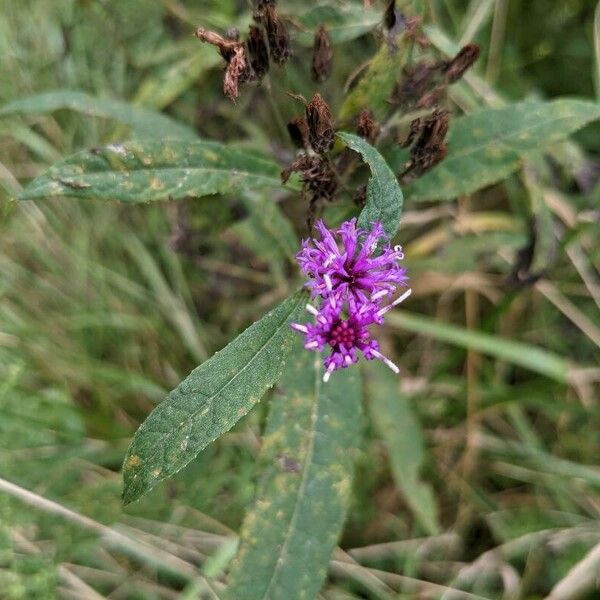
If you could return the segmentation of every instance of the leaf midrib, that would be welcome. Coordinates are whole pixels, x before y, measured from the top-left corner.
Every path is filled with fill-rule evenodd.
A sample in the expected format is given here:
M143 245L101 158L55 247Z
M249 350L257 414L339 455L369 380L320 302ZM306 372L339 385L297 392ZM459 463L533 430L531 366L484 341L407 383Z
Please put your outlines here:
M211 405L217 397L250 366L253 362L261 353L264 349L281 330L287 323L291 314L296 310L298 306L303 300L303 295L301 294L297 302L292 307L281 323L252 357L239 371L220 388L210 396L205 396L206 399L203 405L192 413L180 423L179 427L166 435L161 439L168 440L184 427L188 425L207 405ZM156 449L153 453L148 456L147 463L159 454L162 447ZM196 390L192 393L198 393L202 394L201 390ZM130 454L134 453L133 448ZM164 476L159 479L164 479Z
M159 167L151 168L146 167L142 168L105 170L99 171L89 171L81 173L66 174L50 174L41 176L55 181L68 178L79 179L89 176L113 176L120 173L133 174L141 173L143 174L152 173L160 173L171 172L176 173L194 171L203 172L210 171L230 173L236 172L246 174L255 177L260 177L272 179L280 183L276 174L270 175L263 173L255 173L244 168L218 167L191 166L189 167L167 167L163 168Z

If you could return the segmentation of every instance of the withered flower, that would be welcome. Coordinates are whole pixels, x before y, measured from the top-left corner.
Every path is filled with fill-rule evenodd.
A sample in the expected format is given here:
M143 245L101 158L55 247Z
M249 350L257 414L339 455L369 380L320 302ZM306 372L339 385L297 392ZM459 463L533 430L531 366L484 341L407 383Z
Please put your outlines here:
M309 199L309 210L307 220L308 227L311 228L314 221L316 211L319 201L332 201L337 191L339 183L337 175L330 162L324 157L316 155L309 156L303 153L285 168L281 173L282 182L286 183L289 179L292 173L299 172L302 185L302 197Z
M306 120L301 117L297 117L290 121L287 125L288 132L293 143L299 148L304 149L308 149L309 145L308 126Z
M292 173L296 172L300 173L300 178L306 189L315 199L322 199L331 200L337 191L338 185L338 181L337 176L330 162L323 157L312 155L302 154L297 158L281 172L282 183L287 183Z
M291 50L290 37L284 24L277 14L273 6L267 5L261 13L257 17L262 23L265 29L269 46L271 57L275 63L282 65L288 60L291 55Z
M332 116L329 107L318 92L306 106L306 119L308 126L309 140L313 150L319 154L323 154L329 151L333 147L335 134L333 126Z
M459 50L456 56L448 63L446 71L446 81L450 84L455 82L461 78L469 67L473 65L478 58L481 50L477 44L468 44Z
M234 102L239 96L239 86L246 73L248 66L246 59L246 53L243 45L241 44L235 48L233 56L227 66L225 73L223 87L224 94Z
M200 41L208 43L217 47L221 55L227 62L227 66L225 72L223 90L225 95L229 98L234 101L239 97L239 84L252 80L254 76L251 67L248 62L244 45L235 34L231 34L234 39L228 39L214 32L198 27L195 32L195 35Z
M357 117L357 134L362 137L371 144L375 142L379 135L381 130L379 124L375 121L373 113L365 107Z
M476 61L479 55L479 47L475 44L468 44L461 49L454 58L447 60L439 60L435 62L422 61L410 68L405 69L403 81L397 85L392 95L391 101L403 107L430 108L440 103L444 96L447 86L459 80L470 66Z
M261 79L269 71L269 51L262 31L258 26L250 25L249 30L249 35L246 44L250 64L256 78Z
M449 111L437 109L427 118L414 120L411 124L410 132L407 139L402 146L406 147L413 143L410 152L410 161L406 164L405 169L400 175L402 179L410 173L417 177L429 170L446 157L448 149L445 140L448 131L449 121Z
M392 96L392 102L406 108L421 102L421 99L433 88L440 82L442 74L446 66L445 61L432 62L428 61L420 61L412 66L404 69L404 77L402 81L397 84Z
M312 77L315 82L320 83L324 81L330 76L331 72L333 56L333 48L331 39L329 33L324 25L320 25L315 33L314 39L312 63Z

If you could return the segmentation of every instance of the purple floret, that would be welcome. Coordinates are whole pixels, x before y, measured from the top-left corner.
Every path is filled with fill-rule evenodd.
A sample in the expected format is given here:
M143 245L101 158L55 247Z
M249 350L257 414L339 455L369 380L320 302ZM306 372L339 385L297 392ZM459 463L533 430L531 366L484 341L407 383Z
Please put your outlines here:
M392 248L380 223L374 223L371 232L356 227L356 219L347 220L336 232L330 231L320 219L315 226L321 236L321 240L313 239L303 240L301 250L296 256L301 269L310 279L307 284L313 298L319 296L325 298L334 293L342 299L347 301L351 310L367 301L376 301L393 293L397 287L406 285L408 279L405 270L398 262L403 259L402 247L398 246ZM380 248L383 241L384 247Z
M291 325L295 329L305 335L305 349L312 351L321 351L328 347L332 350L324 360L325 371L324 380L328 380L333 371L350 366L358 361L360 352L367 360L380 359L396 373L400 370L394 363L380 353L378 342L372 338L369 327L374 324L382 324L386 313L411 294L410 288L393 302L384 304L400 286L406 286L408 278L405 269L398 263L404 257L400 245L392 248L381 224L374 223L370 232L356 227L356 218L342 224L337 231L329 230L321 220L317 222L316 227L322 239L303 240L301 250L296 257L302 270L310 279L306 285L310 290L313 299L320 299L320 307L307 304L307 309L314 317L314 323Z

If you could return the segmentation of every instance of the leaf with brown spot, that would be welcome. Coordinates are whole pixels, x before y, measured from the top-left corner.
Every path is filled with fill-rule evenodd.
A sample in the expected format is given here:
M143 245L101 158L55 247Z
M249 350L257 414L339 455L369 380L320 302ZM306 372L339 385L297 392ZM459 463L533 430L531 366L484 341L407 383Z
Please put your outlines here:
M192 197L198 198L206 195L235 193L241 190L273 188L281 187L278 164L253 151L244 150L216 142L175 140L169 141L127 142L123 144L115 144L78 153L56 164L26 186L18 199L25 200L58 196L139 202Z
M282 390L272 401L260 457L261 473L254 508L247 515L242 529L239 551L231 570L229 586L225 595L225 600L282 600L315 598L326 576L328 562L342 527L350 494L355 450L359 444L362 419L360 371L355 367L335 372L327 384L322 383L323 370L320 356L306 351L299 344L281 382Z
M159 482L171 476L184 467L204 448L227 431L257 403L268 389L277 381L291 352L295 335L290 326L302 314L307 297L306 292L300 291L285 300L268 314L247 329L228 345L190 373L149 416L135 434L123 466L124 487L123 498L126 504L137 500Z

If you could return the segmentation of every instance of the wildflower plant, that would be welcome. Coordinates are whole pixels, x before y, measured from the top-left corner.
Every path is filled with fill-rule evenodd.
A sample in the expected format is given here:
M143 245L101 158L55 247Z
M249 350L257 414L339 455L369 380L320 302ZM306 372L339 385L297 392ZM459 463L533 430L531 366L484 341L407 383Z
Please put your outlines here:
M538 101L481 110L452 121L447 105L448 90L476 60L480 49L469 43L454 56L431 61L433 50L416 14L405 14L390 0L380 32L383 36L380 50L367 67L346 75L359 78L333 111L324 90L316 91L308 102L293 90L279 90L291 103L301 98L305 112L280 127L290 145L285 151L269 156L246 146L199 139L195 128L145 109L129 106L122 119L132 126L134 140L86 149L60 162L28 184L19 195L20 201L63 196L134 202L234 196L251 205L261 193L264 209L282 232L278 239L299 267L287 278L285 268L273 292L280 302L192 372L153 410L135 434L123 465L124 503L132 503L189 464L201 451L231 429L266 395L271 399L260 460L266 471L258 486L257 499L241 530L239 548L228 574L225 600L315 598L326 576L327 566L339 535L350 496L354 451L360 446L363 372L375 373L395 390L402 356L392 344L380 344L377 339L391 310L411 295L402 247L396 243L404 199L401 184L413 200L448 200L467 195L512 173L539 148L553 147L558 140L600 116L597 104L574 100ZM245 107L272 102L275 84L295 78L275 77L294 57L290 25L298 21L281 15L277 0L254 0L251 25L242 34L235 28L217 33L199 25L194 32L198 41L212 46L223 67L223 94L235 104L253 85L257 94ZM324 24L314 28L312 61L307 70L319 84L331 77L339 31L332 37ZM441 530L430 488L417 478L418 465L413 474L415 497L406 499L415 519L428 534L437 535ZM113 116L104 101L89 104L77 94L63 105L50 95L42 99L51 106L75 106L90 114ZM302 217L292 222L280 211L273 190ZM392 170L382 153L390 147L407 161ZM334 201L346 216L341 223L327 210ZM297 237L307 224L310 236L297 244ZM408 65L411 55L423 53L422 61ZM393 129L400 121L408 125L400 133ZM363 27L348 27L342 38ZM239 131L256 131L249 122ZM410 116L399 120L395 111Z

